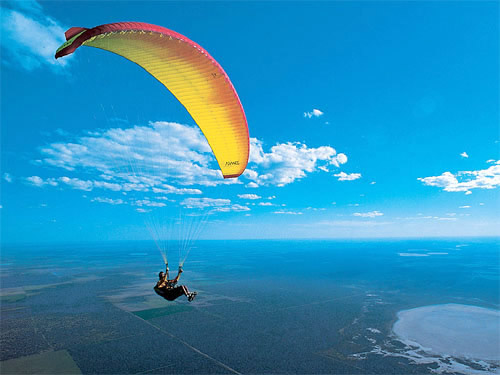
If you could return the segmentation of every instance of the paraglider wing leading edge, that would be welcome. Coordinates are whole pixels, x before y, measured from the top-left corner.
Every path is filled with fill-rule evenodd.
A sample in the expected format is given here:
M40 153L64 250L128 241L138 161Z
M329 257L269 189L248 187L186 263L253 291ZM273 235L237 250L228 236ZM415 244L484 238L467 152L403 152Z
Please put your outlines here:
M145 23L131 22L105 24L89 29L74 27L68 30L65 34L67 40L57 51L55 57L58 58L72 53L82 45L103 49L119 55L139 65L164 85L182 104L190 114L205 136L217 160L224 178L230 178L240 176L247 166L249 154L249 134L245 114L238 96L228 76L219 64L200 46L184 36L166 28Z

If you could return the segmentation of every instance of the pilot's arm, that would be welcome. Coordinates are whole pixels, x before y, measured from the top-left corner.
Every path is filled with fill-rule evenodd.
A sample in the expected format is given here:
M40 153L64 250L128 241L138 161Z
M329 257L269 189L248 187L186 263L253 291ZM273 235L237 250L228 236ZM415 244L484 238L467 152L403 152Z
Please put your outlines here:
M175 283L177 283L180 278L181 275L183 271L182 268L182 266L179 266L179 268L177 276L176 275L175 279L171 280Z

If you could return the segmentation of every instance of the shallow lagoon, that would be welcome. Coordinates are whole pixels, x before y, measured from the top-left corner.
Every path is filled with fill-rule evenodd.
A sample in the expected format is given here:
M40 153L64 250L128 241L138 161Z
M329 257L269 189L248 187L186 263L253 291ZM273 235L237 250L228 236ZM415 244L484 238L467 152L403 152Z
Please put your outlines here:
M144 242L43 246L3 247L1 263L2 297L1 313L0 370L38 368L41 373L48 354L61 359L61 373L73 372L75 368L84 373L201 373L429 373L433 372L490 373L498 370L498 362L479 363L462 358L448 358L409 347L394 335L392 329L400 311L431 305L455 303L499 310L499 256L497 239L477 240L317 241L200 241L190 255L182 281L200 294L191 305L184 298L170 304L157 296L152 289L163 261L152 243ZM406 256L400 254L418 254L426 256ZM171 268L175 268L175 259L171 259Z
M500 361L500 311L473 306L454 304L427 306L403 311L398 314L398 319L393 328L395 334L402 340L411 344L415 343L425 348L430 352L442 355L475 359L480 360L491 360Z

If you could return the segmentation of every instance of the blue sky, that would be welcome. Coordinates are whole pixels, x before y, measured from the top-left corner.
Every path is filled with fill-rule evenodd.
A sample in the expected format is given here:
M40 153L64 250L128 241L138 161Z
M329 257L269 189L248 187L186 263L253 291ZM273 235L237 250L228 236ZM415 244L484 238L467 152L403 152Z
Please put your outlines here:
M181 215L186 224L204 218L200 238L333 238L499 235L500 222L499 105L499 27L498 2L69 2L1 2L1 242L16 242L149 239L152 222L161 224ZM55 62L53 55L64 39L64 31L73 26L89 27L119 21L139 21L160 25L181 33L204 47L225 69L239 94L248 120L252 148L247 172L236 180L223 182L208 147L188 113L162 85L135 65L115 55L90 48L81 48L73 55ZM176 177L156 181L151 155L159 155ZM156 182L142 185L133 178L138 171ZM134 152L144 159L126 164ZM171 161L173 153L185 155L184 160ZM156 135L161 135L161 142L147 145ZM201 173L192 173L193 164ZM116 151L129 150L128 156Z

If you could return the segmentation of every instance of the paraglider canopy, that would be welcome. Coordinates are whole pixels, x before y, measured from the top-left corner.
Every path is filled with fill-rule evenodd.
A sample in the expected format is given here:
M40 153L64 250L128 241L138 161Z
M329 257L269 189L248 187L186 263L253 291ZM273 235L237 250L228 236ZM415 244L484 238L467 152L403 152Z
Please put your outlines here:
M248 162L249 150L249 136L246 118L239 98L228 76L219 64L199 45L182 35L166 28L145 23L131 22L122 22L102 25L89 29L78 27L70 28L65 34L67 40L57 51L55 57L58 58L72 53L82 45L103 49L124 57L142 67L159 81L183 104L205 136L217 160L224 178L237 177L243 173Z

